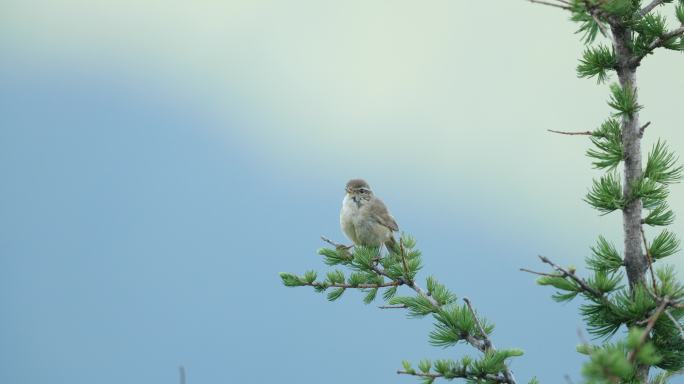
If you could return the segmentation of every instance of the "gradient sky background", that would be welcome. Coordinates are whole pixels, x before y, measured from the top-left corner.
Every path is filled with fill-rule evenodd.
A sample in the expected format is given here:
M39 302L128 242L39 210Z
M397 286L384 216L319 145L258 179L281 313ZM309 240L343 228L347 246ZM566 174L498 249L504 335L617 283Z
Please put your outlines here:
M523 383L536 374L544 383L562 383L564 373L579 381L582 358L574 350L582 323L574 304L558 305L518 267L542 268L535 255L544 254L565 265L579 265L600 233L620 245L620 215L600 217L581 200L596 173L585 156L587 138L554 136L545 129L593 130L609 114L607 87L574 77L574 71L582 46L563 12L514 0L481 1L273 0L183 1L4 0L0 2L0 179L0 383L177 383L177 366L185 365L189 384L243 382L412 383L416 380L393 375L403 359L455 357L476 351L463 347L441 350L427 345L431 320L408 320L401 314L362 305L360 295L349 293L334 304L309 290L282 288L278 271L326 270L317 253L321 234L342 241L337 216L346 179L364 176L390 207L402 229L414 235L424 253L424 277L433 273L459 296L469 296L481 313L498 325L493 338L498 347L521 347L527 354L513 362L513 369ZM676 153L684 153L682 123L683 55L661 52L639 68L643 121L653 121L646 134L647 145L664 136ZM676 212L684 212L683 186L673 186L671 203ZM670 259L682 272L684 264L680 255ZM672 228L684 235L684 220Z

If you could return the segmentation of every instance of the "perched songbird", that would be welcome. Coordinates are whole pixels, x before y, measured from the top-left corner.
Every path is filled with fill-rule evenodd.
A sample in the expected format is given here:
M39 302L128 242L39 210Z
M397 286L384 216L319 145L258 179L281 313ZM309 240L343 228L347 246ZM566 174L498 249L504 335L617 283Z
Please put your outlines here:
M394 248L395 242L393 232L398 230L398 225L383 202L375 196L367 182L361 179L351 179L346 186L346 194L343 201L340 216L340 224L343 232L356 245L379 247L385 244L389 251Z

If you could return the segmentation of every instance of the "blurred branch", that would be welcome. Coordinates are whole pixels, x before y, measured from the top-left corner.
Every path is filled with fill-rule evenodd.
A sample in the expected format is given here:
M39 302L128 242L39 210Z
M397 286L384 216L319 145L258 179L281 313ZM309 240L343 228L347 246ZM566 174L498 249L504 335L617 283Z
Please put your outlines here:
M531 3L549 6L552 7L559 8L565 10L570 11L571 9L567 2L560 0L554 0L558 2L559 3L550 2L552 1L536 0L527 0Z

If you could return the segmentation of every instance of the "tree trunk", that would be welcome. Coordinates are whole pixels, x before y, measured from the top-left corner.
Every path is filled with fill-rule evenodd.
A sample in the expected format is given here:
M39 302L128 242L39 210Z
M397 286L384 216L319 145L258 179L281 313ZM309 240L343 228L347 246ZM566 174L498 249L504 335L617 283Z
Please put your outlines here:
M623 197L628 202L623 209L624 253L624 261L630 288L645 281L645 274L649 266L647 258L642 247L642 199L633 199L632 195L635 187L642 177L641 136L638 111L630 116L622 116L621 128L624 162L624 174ZM633 56L628 44L632 37L632 31L628 28L613 28L614 44L618 62L617 72L622 89L631 89L637 101L636 67L630 63ZM640 364L637 368L637 376L642 382L646 382L648 378L649 366Z

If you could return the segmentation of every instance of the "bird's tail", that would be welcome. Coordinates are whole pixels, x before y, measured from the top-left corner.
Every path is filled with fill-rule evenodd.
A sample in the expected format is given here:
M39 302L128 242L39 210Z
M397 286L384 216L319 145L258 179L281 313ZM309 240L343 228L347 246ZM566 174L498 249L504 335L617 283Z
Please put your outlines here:
M400 253L400 248L398 243L395 239L393 235L385 242L385 246L390 253Z

